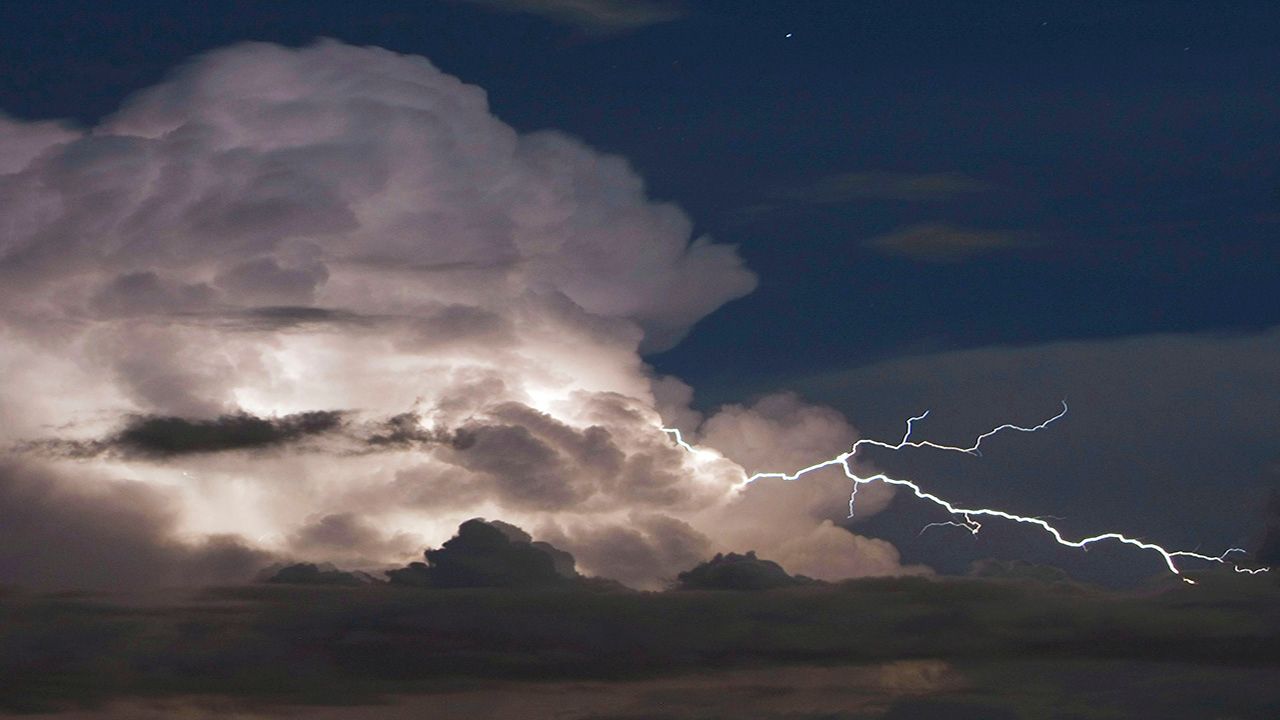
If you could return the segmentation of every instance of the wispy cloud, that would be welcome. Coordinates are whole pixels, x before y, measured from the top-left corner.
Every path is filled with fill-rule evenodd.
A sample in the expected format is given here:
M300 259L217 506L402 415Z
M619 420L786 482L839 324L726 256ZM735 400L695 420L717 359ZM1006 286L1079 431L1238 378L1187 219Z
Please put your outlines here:
M678 20L687 14L687 9L681 4L675 2L654 0L454 0L482 6L502 12L538 15L559 23L572 26L586 33L594 35L608 35L628 32L652 25Z
M846 172L823 177L807 185L776 190L769 195L773 200L814 204L840 204L856 200L873 199L913 202L939 202L990 190L992 186L986 182L958 172L920 173L876 172Z
M856 202L885 201L904 203L942 203L991 191L995 186L983 180L955 171L923 173L867 171L834 173L804 183L774 188L765 193L762 201L732 211L732 220L746 223L775 214L824 206L837 206Z
M867 239L863 244L867 247L885 254L901 256L925 262L938 263L962 262L983 254L1024 246L1030 238L1024 233L967 229L940 223L919 223L900 228L886 234Z

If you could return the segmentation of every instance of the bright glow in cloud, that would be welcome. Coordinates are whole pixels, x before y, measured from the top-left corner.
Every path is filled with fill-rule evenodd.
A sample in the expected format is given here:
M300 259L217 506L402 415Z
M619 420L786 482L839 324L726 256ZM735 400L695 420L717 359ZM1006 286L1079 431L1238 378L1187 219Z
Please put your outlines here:
M367 564L401 563L476 515L516 523L576 554L584 571L654 588L712 552L754 550L796 572L824 579L929 572L902 564L894 546L839 528L849 481L883 480L858 493L860 516L885 507L898 480L853 475L850 452L790 476L756 472L867 445L839 413L780 394L704 417L690 408L691 390L675 378L654 378L641 353L670 347L702 318L756 285L734 248L691 235L692 223L676 206L651 201L628 163L555 132L518 133L491 114L483 91L442 73L423 58L323 41L301 50L251 42L201 56L88 130L0 119L0 445L11 449L0 467L0 499L17 513L0 518L0 547L49 547L47 553L0 552L0 581L53 586L190 582L232 578L268 557ZM107 572L115 553L137 558L126 575ZM690 444L674 445L660 427L690 430Z
M733 428L766 427L789 414L804 419L803 451L833 452L854 434L840 415L787 400L724 410L701 430L717 450L689 456L658 431L665 417L696 418L676 379L655 379L640 354L675 344L695 322L756 284L733 247L691 235L692 223L676 206L651 201L626 161L554 132L520 134L490 114L483 91L442 73L423 58L324 41L300 50L250 42L199 57L89 130L0 119L0 441L22 457L12 473L56 473L61 486L91 493L120 480L144 495L175 544L228 533L252 546L297 559L403 563L416 542L441 543L462 520L481 515L544 530L580 557L582 569L652 588L717 549L780 553L829 522L830 482L779 489L789 502L756 503L734 491L745 464L764 460L732 442ZM903 572L890 545L880 544L872 562L847 564L824 576ZM857 556L852 534L838 529L821 542ZM731 505L736 519L754 514L751 533L721 520ZM10 527L0 539L18 546L29 541ZM32 581L31 572L12 570L11 582Z

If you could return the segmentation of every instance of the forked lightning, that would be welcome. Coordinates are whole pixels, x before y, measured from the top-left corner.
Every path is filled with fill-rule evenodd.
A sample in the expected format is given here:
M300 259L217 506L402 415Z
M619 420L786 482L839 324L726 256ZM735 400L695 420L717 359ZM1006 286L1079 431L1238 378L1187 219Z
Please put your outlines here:
M778 472L761 472L745 478L743 485L765 478L778 478L789 481L826 467L839 466L853 483L849 503L849 517L853 517L857 490L863 484L878 482L908 488L915 496L945 509L955 520L927 524L921 532L931 527L950 526L961 527L976 535L982 527L975 517L993 517L1038 526L1060 544L1069 547L1086 549L1091 544L1106 540L1113 540L1159 554L1170 571L1189 584L1196 584L1189 578L1184 577L1174 558L1192 558L1231 566L1236 572L1254 574L1269 572L1270 568L1248 568L1237 565L1227 559L1231 554L1246 552L1240 548L1230 548L1220 555L1214 556L1191 551L1171 551L1159 545L1132 538L1117 532L1109 532L1077 540L1069 540L1054 526L1042 518L1021 516L991 508L963 508L924 490L916 483L879 473L861 477L850 466L859 449L865 446L883 448L896 451L906 448L926 448L979 455L983 440L1003 431L1034 432L1044 429L1067 414L1068 407L1065 399L1059 413L1037 425L1029 427L1005 424L979 435L970 447L961 447L911 439L914 423L927 417L927 412L909 419L902 439L896 443L860 438L849 450L834 457L790 473ZM681 447L693 453L705 452L685 441L678 428L662 428Z

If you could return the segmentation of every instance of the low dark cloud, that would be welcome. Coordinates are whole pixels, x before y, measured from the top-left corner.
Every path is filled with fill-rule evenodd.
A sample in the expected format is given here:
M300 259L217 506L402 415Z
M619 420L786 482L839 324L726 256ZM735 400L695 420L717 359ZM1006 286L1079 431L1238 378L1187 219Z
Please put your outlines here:
M757 557L753 550L742 554L732 553L715 555L712 559L678 575L678 587L683 590L765 590L795 586L815 582L802 576L796 577L789 574L777 563Z
M1274 610L1280 588L1216 573L1194 588L1176 582L1135 595L1017 581L886 579L774 589L768 592L597 592L586 586L428 589L375 584L346 587L308 583L261 583L177 598L155 598L144 607L63 597L0 596L0 678L0 712L95 708L64 717L224 717L235 712L268 718L297 712L300 702L316 717L473 717L477 715L555 717L755 717L764 720L829 717L961 717L962 707L989 717L1057 717L1072 706L1113 717L1270 719L1280 704L1273 674L1280 661L1280 630ZM142 698L151 706L131 714L111 703ZM608 696L601 703L578 703L593 689ZM176 712L172 704L181 703L206 707L198 712ZM422 691L425 705L401 705Z
M36 463L0 462L0 579L19 586L48 589L126 590L159 587L196 585L246 580L271 557L234 536L218 535L190 542L174 537L175 513L168 497L146 484L101 478L70 477Z
M465 588L494 587L513 588L558 586L578 577L572 555L547 543L533 542L530 536L518 527L505 523L472 519L462 524L453 538L445 542L441 548L425 550L426 563L413 563L405 568L389 571L388 576L393 584L438 588Z
M900 228L864 241L865 246L882 253L930 263L944 263L961 262L982 255L998 251L1011 249L1026 245L1028 241L1026 234L1004 231L967 229L943 223L919 223Z
M265 582L280 584L309 585L327 585L352 587L381 582L367 573L342 571L330 565L318 565L311 563L296 563L279 569L269 576Z

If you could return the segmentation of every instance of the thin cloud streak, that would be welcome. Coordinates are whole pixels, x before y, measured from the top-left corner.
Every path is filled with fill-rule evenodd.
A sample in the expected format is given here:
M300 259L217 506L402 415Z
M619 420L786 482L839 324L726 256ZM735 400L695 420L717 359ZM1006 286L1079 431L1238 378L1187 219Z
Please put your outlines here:
M689 12L684 5L673 0L454 0L508 13L521 13L540 16L559 23L571 26L589 35L604 36L630 32L654 25L676 21L686 16Z

